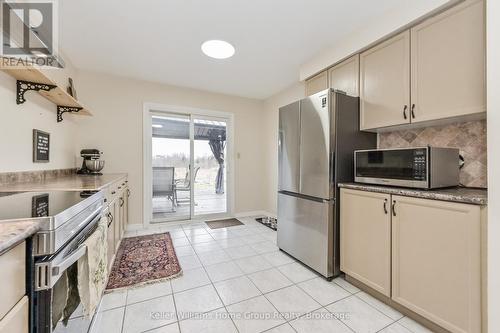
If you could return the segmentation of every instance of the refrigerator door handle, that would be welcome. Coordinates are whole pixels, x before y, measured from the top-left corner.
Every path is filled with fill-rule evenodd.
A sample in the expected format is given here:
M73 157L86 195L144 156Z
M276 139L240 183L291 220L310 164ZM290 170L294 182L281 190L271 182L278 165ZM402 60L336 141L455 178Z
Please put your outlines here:
M314 197L307 195L302 194L288 191L284 190L278 191L279 194L287 195L290 196L307 200L309 200L321 203L326 202L332 203L333 204L335 203L335 199L334 198L330 199L326 199L322 198Z
M335 152L333 151L331 151L330 156L330 181L333 185L335 182Z

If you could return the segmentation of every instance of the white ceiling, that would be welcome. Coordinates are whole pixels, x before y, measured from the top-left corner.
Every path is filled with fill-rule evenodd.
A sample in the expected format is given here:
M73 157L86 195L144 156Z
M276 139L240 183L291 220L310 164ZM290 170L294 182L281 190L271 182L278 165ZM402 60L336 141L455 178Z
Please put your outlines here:
M60 2L60 47L77 68L169 84L240 96L263 99L276 93L297 81L299 76L299 66L323 49L332 45L354 31L364 28L366 24L389 10L413 2L411 0L187 0L64 0ZM228 41L236 47L235 57L223 60L210 59L201 53L200 44L208 39L220 39Z

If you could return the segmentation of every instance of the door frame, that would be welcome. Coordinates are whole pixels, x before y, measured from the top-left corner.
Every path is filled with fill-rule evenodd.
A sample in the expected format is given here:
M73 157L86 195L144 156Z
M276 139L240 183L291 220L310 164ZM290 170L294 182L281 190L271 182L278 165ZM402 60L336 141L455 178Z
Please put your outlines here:
M184 115L189 116L191 120L196 116L203 117L210 117L225 118L227 127L226 142L226 148L227 154L225 162L226 176L226 213L203 215L191 216L191 220L197 220L207 218L222 218L232 216L234 211L234 114L227 112L164 104L146 102L143 105L143 202L143 224L147 229L152 223L152 163L151 159L152 149L152 144L151 140L152 134L152 130L151 113L166 113ZM190 120L190 143L192 153L194 145L193 137L193 122ZM159 225L162 223L177 223L180 221L166 221L164 222L157 222L153 225ZM194 157L190 155L191 163ZM194 198L191 194L192 202L194 202ZM191 211L194 212L194 207L191 207ZM189 175L193 178L193 174Z

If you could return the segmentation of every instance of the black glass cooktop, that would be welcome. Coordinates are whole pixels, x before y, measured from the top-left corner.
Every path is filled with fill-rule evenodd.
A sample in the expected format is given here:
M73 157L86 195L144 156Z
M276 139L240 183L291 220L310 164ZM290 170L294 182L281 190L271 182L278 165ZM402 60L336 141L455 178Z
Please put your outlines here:
M0 193L0 221L27 219L45 217L53 217L63 213L68 210L78 206L96 192L56 191L50 191L48 192L27 192L5 193Z

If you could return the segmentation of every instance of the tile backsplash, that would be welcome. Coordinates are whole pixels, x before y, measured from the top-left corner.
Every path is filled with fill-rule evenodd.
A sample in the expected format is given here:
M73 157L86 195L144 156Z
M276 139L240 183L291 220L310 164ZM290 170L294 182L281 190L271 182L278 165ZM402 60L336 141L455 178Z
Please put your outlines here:
M445 147L460 148L460 154L465 158L465 165L460 171L460 181L464 186L487 188L487 154L486 131L486 120L477 121L458 123L442 126L420 128L381 133L379 135L379 148L417 147L429 145L439 147Z

